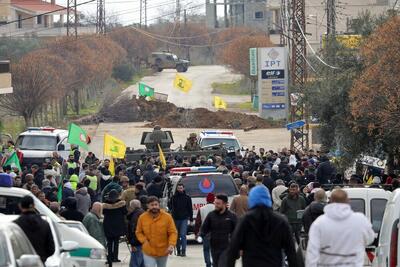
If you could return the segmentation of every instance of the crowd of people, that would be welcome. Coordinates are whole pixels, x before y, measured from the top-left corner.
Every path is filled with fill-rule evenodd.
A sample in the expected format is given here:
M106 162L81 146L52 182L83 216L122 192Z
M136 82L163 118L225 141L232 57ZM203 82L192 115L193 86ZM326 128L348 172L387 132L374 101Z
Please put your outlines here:
M310 233L309 243L311 247L309 255L315 259L306 266L315 266L320 261L330 264L329 247L327 252L321 251L320 232L324 225L324 221L320 220L318 226L313 227L313 222L321 216L327 216L333 220L347 220L352 217L344 191L337 190L336 206L345 210L339 219L328 208L326 196L323 185L342 184L359 184L361 179L354 175L348 180L338 173L326 154L311 150L306 153L295 152L284 149L280 152L268 151L261 148L257 151L249 149L243 157L240 153L223 157L214 155L183 157L166 155L167 169L162 170L159 157L144 157L138 162L117 161L114 176L110 167L110 159L100 160L90 151L85 158L81 157L78 148L74 147L68 158L64 159L55 152L52 159L47 161L40 166L33 165L20 171L9 166L3 167L3 171L11 176L15 187L20 187L30 191L62 219L82 221L90 234L107 248L108 263L119 262L118 251L120 238L125 237L131 249L130 267L165 267L168 256L176 248L178 256L186 257L186 240L187 222L195 220L194 230L197 238L203 245L204 259L206 266L234 266L236 260L241 254L244 266L281 266L286 257L289 266L301 266L294 242L299 242L301 228ZM171 167L215 166L217 170L231 175L240 190L240 194L229 204L227 196L220 192L208 194L206 200L207 204L199 209L198 213L193 215L192 203L182 184L177 185L177 192L168 203L171 214L160 208L160 201ZM361 247L370 238L369 223L362 221L363 234L358 239ZM394 188L399 181L395 175L386 176L385 182L390 180ZM346 260L353 260L351 254ZM304 216L299 212L304 210Z

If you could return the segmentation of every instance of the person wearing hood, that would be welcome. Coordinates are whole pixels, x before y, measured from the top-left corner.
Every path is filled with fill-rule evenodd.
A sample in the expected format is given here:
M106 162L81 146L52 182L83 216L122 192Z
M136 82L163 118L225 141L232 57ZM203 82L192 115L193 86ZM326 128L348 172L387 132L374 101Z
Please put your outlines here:
M191 223L193 220L193 214L192 201L190 197L185 193L183 184L179 183L177 186L176 192L171 199L170 206L172 212L172 216L175 222L176 227L178 232L177 249L177 255L184 257L186 256L186 248L187 244L186 235L187 233L188 219Z
M326 205L324 209L324 214L317 218L311 226L309 233L309 238L306 255L306 267L326 266L345 267L349 266L356 267L362 267L364 262L365 248L374 241L375 235L371 223L364 214L352 211L347 194L344 190L337 189L332 192L330 199L330 204Z
M83 222L82 221L84 217L84 216L81 212L77 210L77 201L75 197L68 197L64 202L63 200L62 206L65 206L65 210L64 210L59 214L67 220L71 220Z
M233 198L232 202L229 209L236 214L237 217L240 218L244 216L248 210L248 189L246 185L242 185L240 188L240 192L239 190L240 195Z
M318 189L314 194L314 200L305 210L303 214L302 221L304 227L304 231L308 234L311 226L314 221L325 212L323 210L327 201L327 197L324 189Z
M24 196L20 201L19 206L21 213L18 219L14 221L23 231L29 240L36 252L40 257L43 263L45 263L46 259L54 254L55 248L53 237L50 226L47 221L43 220L40 214L36 213L33 198L30 196Z
M115 262L121 262L118 258L119 246L119 241L120 237L126 235L125 222L125 217L127 213L126 205L125 201L119 199L119 193L116 189L112 189L107 196L105 203L103 203L103 207L104 221L103 223L105 235L107 240L108 258L108 263Z
M108 196L108 195L112 190L116 190L118 193L119 195L122 191L122 188L120 184L119 183L119 178L118 176L114 176L111 182L106 185L108 186L105 186L101 193L101 198L102 202L105 202L107 200Z
M91 211L86 214L82 222L85 227L91 236L101 243L105 248L106 246L106 240L104 232L104 229L101 221L102 215L102 203L98 202L94 202Z
M134 199L129 202L129 208L132 212L127 216L128 220L128 224L127 239L131 247L131 256L130 263L129 267L144 267L144 263L142 249L142 244L138 240L135 233L138 220L140 216L145 211L141 207L141 203L138 199Z
M75 194L75 197L77 201L77 210L80 212L85 216L89 211L92 203L90 195L88 193L88 189L82 183L78 183L77 188L77 190Z
M335 168L326 155L322 155L324 156L321 156L321 162L318 167L316 171L316 177L319 182L321 185L328 184L330 183L331 179L333 179L336 173L336 169Z
M270 194L267 188L261 184L253 188L250 192L248 202L250 210L242 219L238 224L233 234L224 259L226 262L226 267L234 267L240 251L242 251L242 267L281 267L283 260L282 251L284 251L288 261L289 267L293 267L298 266L297 261L294 241L292 236L292 232L289 224L285 218L272 210L272 202Z
M64 201L68 198L70 197L74 197L74 191L72 190L72 186L70 182L68 180L64 180L63 182L62 197L62 201Z
M155 196L158 198L162 198L163 192L163 180L161 176L156 176L152 182L148 184L146 189L149 196Z

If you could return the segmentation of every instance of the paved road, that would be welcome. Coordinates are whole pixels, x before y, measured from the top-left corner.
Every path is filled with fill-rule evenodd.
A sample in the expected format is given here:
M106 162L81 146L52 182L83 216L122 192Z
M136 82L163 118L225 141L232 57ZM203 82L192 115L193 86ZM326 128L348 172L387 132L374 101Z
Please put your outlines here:
M165 70L152 76L143 77L142 82L152 87L154 87L156 92L168 94L168 101L180 107L189 108L196 108L201 107L211 109L213 109L212 103L213 99L211 83L216 82L228 82L240 79L240 75L231 73L225 66L210 65L206 66L197 66L189 67L188 72L181 74L193 82L192 90L187 93L184 93L172 87L177 72L174 70ZM130 95L136 94L138 89L136 83L135 85L128 87L124 92Z
M143 128L144 123L102 123L97 126L84 126L93 137L92 142L90 145L90 151L93 151L97 157L102 158L102 153L104 134L107 133L112 135L124 141L127 146L136 148L143 148L140 144L141 136L143 131L152 131L152 128ZM275 151L289 146L290 138L289 132L284 128L280 128L278 129L261 129L245 132L242 130L226 130L229 131L233 131L235 135L239 140L242 146L250 148L254 144L258 150L258 148L262 147L266 149L271 149ZM191 132L199 133L203 129L175 128L176 129L171 128L173 135L175 142L171 148L175 148L185 144L187 138Z
M178 257L174 255L170 256L168 260L167 267L205 267L205 264L203 258L202 246L199 244L190 244L187 248L187 257L181 258L183 257ZM121 244L120 247L119 257L122 262L118 264L113 264L113 267L125 267L129 266L129 262L130 256L127 246L125 244ZM236 267L240 267L241 265L240 261L237 261Z

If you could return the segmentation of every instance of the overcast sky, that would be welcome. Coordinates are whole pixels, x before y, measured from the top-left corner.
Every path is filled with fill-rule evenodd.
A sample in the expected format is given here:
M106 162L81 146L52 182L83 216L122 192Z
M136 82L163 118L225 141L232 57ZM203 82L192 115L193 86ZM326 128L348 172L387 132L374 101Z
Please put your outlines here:
M140 7L140 0L105 0L106 10L106 17L111 16L123 24L139 23ZM147 0L148 11L147 14L149 24L154 23L157 17L174 12L176 5L176 0ZM188 8L188 12L195 12L198 14L205 14L205 0L180 0L181 2L182 10ZM78 11L83 12L81 13L96 15L96 0L91 3L85 4L78 7ZM56 3L62 5L66 6L66 0L56 0ZM78 3L85 2L89 0L78 0ZM183 11L182 11L181 16L183 16Z

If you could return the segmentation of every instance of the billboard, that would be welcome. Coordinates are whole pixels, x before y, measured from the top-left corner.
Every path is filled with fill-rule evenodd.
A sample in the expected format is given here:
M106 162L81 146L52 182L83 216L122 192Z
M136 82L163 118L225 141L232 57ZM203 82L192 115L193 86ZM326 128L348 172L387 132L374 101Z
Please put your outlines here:
M261 118L286 119L288 114L288 79L287 56L287 49L284 47L269 47L267 48L258 48L258 82L259 110Z

